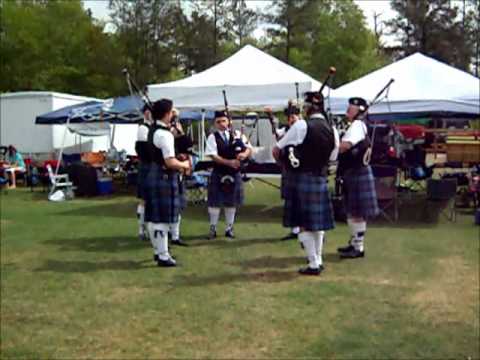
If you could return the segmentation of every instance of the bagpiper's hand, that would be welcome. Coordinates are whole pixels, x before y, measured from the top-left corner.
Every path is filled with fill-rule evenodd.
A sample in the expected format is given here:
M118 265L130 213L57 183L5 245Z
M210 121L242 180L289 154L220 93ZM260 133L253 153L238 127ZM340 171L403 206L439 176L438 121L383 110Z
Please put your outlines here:
M236 170L240 168L240 161L236 159L232 159L234 160L229 160L229 163L228 163L230 167L234 168Z
M237 160L242 161L246 160L248 158L247 153L246 155L243 151L241 154L240 152L237 156Z

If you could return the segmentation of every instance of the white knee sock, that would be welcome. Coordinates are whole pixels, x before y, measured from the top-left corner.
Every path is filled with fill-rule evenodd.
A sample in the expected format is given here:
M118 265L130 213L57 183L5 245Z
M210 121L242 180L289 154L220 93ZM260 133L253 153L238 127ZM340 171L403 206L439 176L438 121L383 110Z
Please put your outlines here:
M165 223L153 223L152 225L154 242L158 251L158 255L159 259L163 260L167 260L171 258L168 249L168 234L169 224Z
M146 224L146 226L149 236L150 241L155 255L158 255L158 251L157 246L154 240L154 233L153 224L149 222L149 223Z
M225 207L224 209L227 228L227 230L228 230L233 228L234 220L235 220L236 208L234 207Z
M208 207L209 218L211 227L216 227L218 223L220 212L220 208L216 207Z
M353 226L352 226L355 230L355 235L353 239L353 243L352 244L356 250L360 251L364 251L364 238L366 230L366 223L367 222L363 221L361 222L353 223Z
M352 242L353 238L355 238L356 234L355 222L350 218L347 218L347 222L350 232L350 245Z
M291 230L292 234L298 235L300 232L300 227L293 227Z
M316 237L315 232L300 232L299 237L304 246L305 251L309 262L309 267L311 268L318 269L319 265L318 258L315 246L315 239Z
M180 236L180 231L181 215L179 215L178 220L178 221L174 223L169 225L169 231L173 240L179 240Z
M143 235L145 231L144 214L144 205L142 204L138 204L137 209L138 228L138 233L139 235Z
M317 256L318 264L321 265L323 264L322 258L323 246L325 231L319 231L315 232L315 249Z

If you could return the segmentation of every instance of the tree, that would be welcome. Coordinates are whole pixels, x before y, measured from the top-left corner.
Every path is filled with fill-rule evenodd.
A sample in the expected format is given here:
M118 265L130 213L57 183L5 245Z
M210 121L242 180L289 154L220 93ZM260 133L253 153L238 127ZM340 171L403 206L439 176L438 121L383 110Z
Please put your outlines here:
M335 86L352 80L385 64L387 61L382 54L378 52L378 45L375 35L367 29L363 13L352 0L334 1L299 1L283 0L275 3L272 15L266 16L272 21L269 32L272 37L272 46L266 46L274 55L279 56L283 52L288 62L320 80L325 77L330 66L337 67L337 72L334 82Z
M0 91L37 90L48 90L103 97L108 94L118 92L120 83L110 78L110 72L118 66L116 60L118 52L108 35L103 33L103 26L94 22L83 9L79 0L65 2L61 1L42 1L28 2L8 1L2 3L2 29L0 49L2 60L2 75L0 79Z
M229 17L228 22L234 37L239 47L243 45L246 38L252 34L255 29L257 25L258 16L254 10L248 8L245 0L231 0L229 11Z
M455 6L452 6L449 0L395 0L390 2L392 7L398 14L396 17L387 23L393 33L396 34L402 45L405 56L418 51L452 65L462 69L468 70L472 54L472 50L468 42L468 37L464 27L464 23L458 15L460 10Z

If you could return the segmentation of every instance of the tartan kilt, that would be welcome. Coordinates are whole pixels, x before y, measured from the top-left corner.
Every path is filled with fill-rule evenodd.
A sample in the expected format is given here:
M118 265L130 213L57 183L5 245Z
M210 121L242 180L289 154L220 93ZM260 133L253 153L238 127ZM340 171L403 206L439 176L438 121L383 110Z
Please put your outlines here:
M145 198L145 222L162 223L174 223L178 221L179 216L181 209L181 201L179 191L179 174L176 172L168 172L157 164L152 164L149 172L145 180L144 192Z
M179 177L179 190L180 206L180 210L182 211L186 208L187 204L186 188L185 185L184 181L182 177Z
M290 181L291 177L291 173L284 169L283 171L282 169L281 182L281 188L280 190L282 199L286 199L288 195L288 191L289 189L292 185L292 182L294 185L294 182Z
M222 188L221 179L224 175L214 169L211 174L208 184L208 207L237 207L243 205L244 201L244 191L243 182L240 173L238 172L232 176L234 177L234 186L233 191L226 193Z
M343 175L343 194L345 209L348 216L365 218L374 217L379 214L379 209L377 199L373 174L370 165L356 169L347 169Z
M137 182L137 198L142 199L144 199L145 185L145 181L147 176L150 169L150 164L141 162L140 161L138 169Z
M301 227L308 231L312 231L329 230L334 228L334 223L333 210L328 189L327 178L309 173L298 173L290 172L288 179L288 189L285 194L285 198L283 220L284 227Z

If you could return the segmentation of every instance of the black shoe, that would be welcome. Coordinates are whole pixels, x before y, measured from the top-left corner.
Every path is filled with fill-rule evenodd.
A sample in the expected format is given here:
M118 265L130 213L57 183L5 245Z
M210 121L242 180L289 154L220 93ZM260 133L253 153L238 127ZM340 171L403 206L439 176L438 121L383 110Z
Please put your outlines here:
M225 236L229 238L233 238L231 239L235 238L234 231L233 233L233 228L229 229L225 231Z
M215 239L217 235L216 230L214 227L211 227L209 233L207 237L207 239L212 240L210 239Z
M340 253L340 258L344 259L363 258L365 255L364 251L360 251L355 249L350 250L352 251L344 252Z
M298 235L294 233L289 233L289 234L281 238L282 242L283 241L294 239L297 239Z
M159 260L159 256L156 254L153 255L153 260L156 262L160 261ZM171 258L175 260L176 260L176 257L174 255L170 254Z
M173 267L177 266L176 262L171 258L170 258L166 260L161 260L160 258L157 262L157 265L160 267Z
M342 247L337 248L337 252L342 253L349 252L355 249L354 248L350 243L349 245Z
M321 266L317 269L308 267L302 268L300 268L298 272L303 275L314 275L318 276L324 269L324 268L325 267Z
M173 240L171 241L171 245L174 245L187 247L188 245L187 243L180 239L176 239L178 240Z

